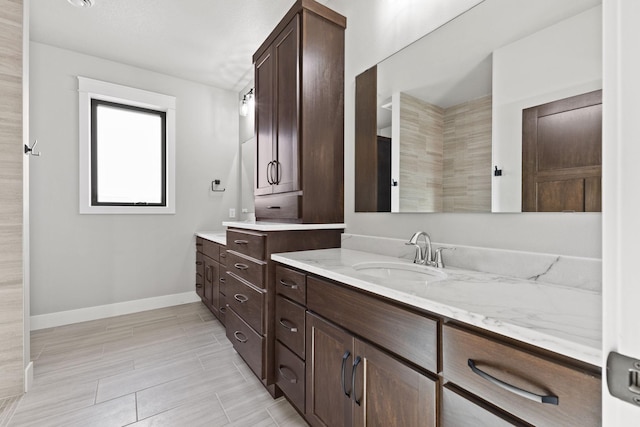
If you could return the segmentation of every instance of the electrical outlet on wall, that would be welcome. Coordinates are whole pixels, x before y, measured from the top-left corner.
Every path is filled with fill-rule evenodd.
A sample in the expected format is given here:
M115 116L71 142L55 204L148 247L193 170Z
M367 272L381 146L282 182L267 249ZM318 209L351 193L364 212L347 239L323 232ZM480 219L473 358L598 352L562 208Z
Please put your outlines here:
M236 217L236 213L235 208L229 208L229 218L234 218Z

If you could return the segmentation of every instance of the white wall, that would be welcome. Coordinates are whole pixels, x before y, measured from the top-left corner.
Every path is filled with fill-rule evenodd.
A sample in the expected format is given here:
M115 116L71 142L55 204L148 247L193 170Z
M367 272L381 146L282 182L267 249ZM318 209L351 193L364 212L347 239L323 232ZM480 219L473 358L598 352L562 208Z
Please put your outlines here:
M31 115L30 132L32 138L38 138L42 156L31 163L31 316L193 291L195 271L194 232L198 230L219 230L230 208L236 205L237 187L238 110L237 93L218 89L121 64L37 43L31 43L30 64ZM78 204L78 106L77 80L78 75L176 96L176 215L80 215ZM210 193L210 182L217 177L227 189L224 193Z
M600 5L518 41L496 50L493 55L493 164L503 170L503 177L493 177L492 212L517 212L521 211L522 125L522 109L597 90L602 88L602 8Z
M384 1L356 0L341 2L328 0L324 3L347 16L346 45L345 102L345 220L348 233L365 234L388 237L409 238L413 232L422 229L430 233L435 241L447 243L594 257L601 257L601 214L526 213L522 214L406 214L354 213L354 148L355 76L473 5L479 0L436 1L412 0Z

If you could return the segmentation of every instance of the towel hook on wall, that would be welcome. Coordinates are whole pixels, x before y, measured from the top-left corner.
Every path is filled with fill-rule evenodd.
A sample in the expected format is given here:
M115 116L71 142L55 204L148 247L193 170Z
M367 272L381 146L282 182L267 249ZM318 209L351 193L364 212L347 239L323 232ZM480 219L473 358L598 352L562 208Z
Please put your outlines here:
M30 148L26 143L24 146L24 153L28 155L33 155L31 156L39 157L41 154L41 152L35 152L34 150L38 142L37 138L32 145Z

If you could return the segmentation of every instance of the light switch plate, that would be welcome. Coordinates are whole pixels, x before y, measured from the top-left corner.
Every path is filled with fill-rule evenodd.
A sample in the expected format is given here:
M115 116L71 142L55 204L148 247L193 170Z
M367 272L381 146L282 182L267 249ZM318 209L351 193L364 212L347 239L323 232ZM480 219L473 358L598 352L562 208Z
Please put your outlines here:
M236 216L236 212L235 208L229 208L229 218L235 218Z

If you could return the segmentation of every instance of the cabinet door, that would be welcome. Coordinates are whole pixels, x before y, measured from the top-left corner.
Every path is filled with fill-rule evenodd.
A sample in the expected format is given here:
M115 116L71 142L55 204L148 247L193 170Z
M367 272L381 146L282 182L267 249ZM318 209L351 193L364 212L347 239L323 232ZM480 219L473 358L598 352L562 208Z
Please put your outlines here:
M355 345L355 357L352 380L355 385L355 390L352 395L355 426L382 426L386 427L399 426L413 426L428 427L436 425L436 382L380 350L357 339Z
M300 65L299 54L299 15L296 15L275 41L273 47L273 52L275 63L276 95L275 99L276 105L276 147L274 172L275 184L272 192L279 193L300 190L299 167L299 99Z
M219 279L220 267L217 262L213 261L211 264L211 295L209 300L210 304L210 308L213 313L216 317L219 317L218 311L219 309Z
M314 426L329 426L333 427L350 426L352 417L351 388L351 377L353 358L353 337L345 331L308 312L306 313L306 325L307 331L306 348L307 361L306 366L306 418Z
M196 292L198 296L202 299L204 298L204 266L203 257L202 253L198 252L196 254Z
M271 194L272 190L272 182L274 158L274 82L274 63L271 49L269 49L256 61L255 70L255 90L256 112L255 122L256 130L256 156L255 163L256 167L255 174L255 195Z

